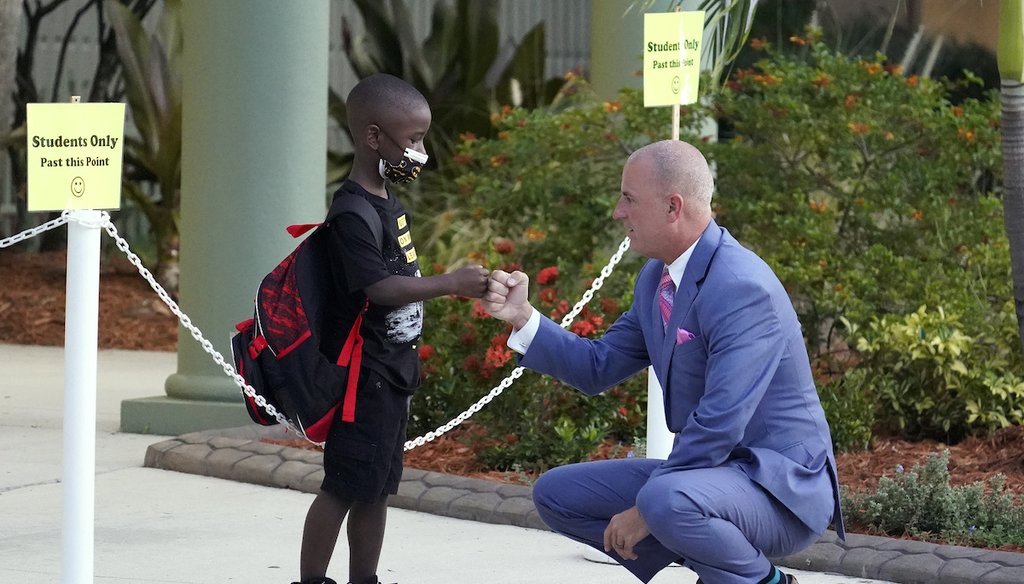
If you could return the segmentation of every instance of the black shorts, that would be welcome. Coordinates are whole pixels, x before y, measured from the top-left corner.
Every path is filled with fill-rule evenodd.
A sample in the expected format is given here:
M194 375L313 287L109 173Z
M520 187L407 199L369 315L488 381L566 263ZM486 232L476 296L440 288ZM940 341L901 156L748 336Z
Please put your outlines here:
M324 452L324 476L321 489L343 499L364 502L376 502L388 495L397 493L403 469L404 448L409 412L410 394L396 391L376 372L364 367L361 373L356 397L355 422L342 422L340 407L327 437Z

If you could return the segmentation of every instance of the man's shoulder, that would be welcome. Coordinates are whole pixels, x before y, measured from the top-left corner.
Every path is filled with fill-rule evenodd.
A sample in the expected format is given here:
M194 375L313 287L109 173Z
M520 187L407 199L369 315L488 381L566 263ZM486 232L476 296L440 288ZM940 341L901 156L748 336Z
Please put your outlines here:
M759 255L736 240L725 232L720 245L708 269L703 285L711 292L710 296L719 300L738 300L751 294L769 294L782 286L772 268Z

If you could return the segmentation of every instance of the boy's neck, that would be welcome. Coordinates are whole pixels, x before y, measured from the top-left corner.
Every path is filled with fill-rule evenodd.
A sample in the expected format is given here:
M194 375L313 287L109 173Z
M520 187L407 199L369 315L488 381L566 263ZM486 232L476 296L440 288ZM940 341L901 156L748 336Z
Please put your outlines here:
M358 184L369 193L387 200L388 196L384 180L380 175L375 165L372 169L365 168L365 165L356 164L354 160L353 167L348 178Z

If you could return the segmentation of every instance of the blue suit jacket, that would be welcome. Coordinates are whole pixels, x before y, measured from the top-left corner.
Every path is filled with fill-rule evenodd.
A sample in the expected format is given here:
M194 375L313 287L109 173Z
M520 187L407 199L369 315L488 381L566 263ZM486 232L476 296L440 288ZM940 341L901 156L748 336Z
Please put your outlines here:
M735 463L811 528L822 533L831 521L840 535L844 535L832 442L813 379L798 319L785 289L770 268L754 253L740 245L725 229L711 221L693 252L678 287L666 333L655 298L664 263L649 259L637 277L633 304L599 340L582 339L543 317L541 327L520 364L556 377L593 396L651 365L663 389L667 425L676 434L670 455L653 476L677 471Z

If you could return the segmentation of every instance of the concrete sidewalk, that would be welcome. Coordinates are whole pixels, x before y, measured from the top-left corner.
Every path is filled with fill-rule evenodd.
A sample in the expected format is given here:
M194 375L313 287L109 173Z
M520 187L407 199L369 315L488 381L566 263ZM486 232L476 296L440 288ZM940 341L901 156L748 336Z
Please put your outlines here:
M97 465L95 521L95 583L289 583L297 578L299 539L306 510L313 496L303 490L306 482L318 484L318 454L279 448L220 431L173 437L118 433L117 420L121 399L161 395L165 378L175 370L174 354L115 351L100 352L97 418ZM392 508L381 564L381 578L384 583L427 584L458 582L627 584L636 580L620 567L586 560L580 545L544 530L515 524L532 524L527 492L490 483L481 487L457 477L412 470L393 502L407 508ZM0 582L47 584L59 581L61 569L63 349L0 345L0 558ZM905 573L931 573L886 582L1024 582L1024 555L870 538L866 546L849 548L826 541L815 545L809 555L789 560L803 566L834 565L861 574ZM843 584L884 582L860 577L791 570L803 584ZM653 584L692 584L697 578L688 569L675 567L662 571ZM924 561L940 566L930 572L901 572L895 568ZM345 552L339 548L331 573L344 583ZM494 523L453 518L445 515L476 516ZM491 516L481 517L481 509L491 509ZM285 483L292 489L267 486Z

